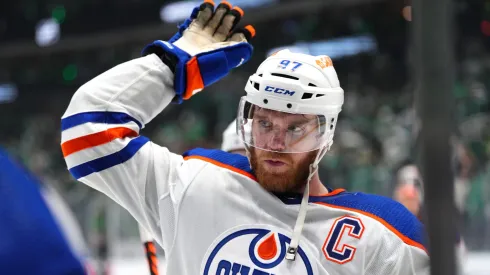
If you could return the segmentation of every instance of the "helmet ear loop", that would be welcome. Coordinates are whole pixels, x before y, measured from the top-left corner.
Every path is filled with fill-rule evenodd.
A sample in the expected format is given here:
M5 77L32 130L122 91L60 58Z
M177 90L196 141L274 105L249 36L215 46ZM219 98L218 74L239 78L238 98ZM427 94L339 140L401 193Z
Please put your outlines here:
M251 158L250 147L248 143L246 141L244 126L243 122L237 121L237 131L239 126L240 127L241 139L244 145L246 153L247 159L248 159L250 168L252 168L251 162ZM240 118L242 121L246 119L247 118Z
M247 158L248 159L250 168L252 169L251 159L250 146L246 141L245 136L244 124L242 123L240 123L241 130L242 136L242 140L244 144ZM248 119L253 117L254 109L254 105L253 105L248 109L248 113L246 118L245 116L241 118L243 121L247 120L248 122ZM253 145L253 140L252 129L250 133L251 137L250 140Z
M245 144L245 148L246 154L249 164L249 165L252 170L251 157L250 148L248 144Z
M324 156L329 150L330 149L330 145L326 145L328 146L321 147L323 148L319 150L316 156L314 161L313 162L310 166L312 173L315 173L318 169L318 165L321 160Z
M319 127L318 128L317 138L319 138L319 139L324 135L327 130L327 121L325 116L323 115L318 115L317 118ZM325 147L326 151L324 152L322 152L320 159L325 155L325 153L329 151L333 142L333 140L329 138L327 143L326 145L322 147L322 151Z
M316 156L315 159L311 165L310 163L310 176L308 177L312 177L315 172L317 172L318 168L318 165L321 160L330 149L332 144L333 144L333 139L330 139L329 137L329 139L325 145L321 147ZM321 138L322 134L324 134L321 129L322 127L321 125L319 128L318 138Z
M324 119L323 120L319 118L318 119L319 124L318 131L318 132L316 136L317 139L321 139L321 137L325 134L326 128L326 123ZM331 146L333 143L333 139L331 139L329 138L327 143L323 146L320 147L323 148L319 151L326 149L324 153L323 151L320 159L330 150ZM319 115L318 117L320 117Z

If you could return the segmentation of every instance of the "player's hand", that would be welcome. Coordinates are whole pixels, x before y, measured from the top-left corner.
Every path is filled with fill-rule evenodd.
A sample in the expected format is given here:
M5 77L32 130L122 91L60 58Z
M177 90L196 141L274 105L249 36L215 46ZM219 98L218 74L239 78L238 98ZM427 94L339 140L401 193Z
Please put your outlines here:
M234 29L243 15L243 11L238 7L233 7L226 1L221 2L215 9L214 4L211 0L205 0L204 3L194 9L190 17L179 28L179 32L167 42L158 40L149 45L143 50L143 54L156 53L175 73L174 87L176 92L176 101L180 103L184 99L188 99L205 87L217 81L227 75L232 69L250 60L253 48L248 42L255 34L254 28L249 25L242 29Z

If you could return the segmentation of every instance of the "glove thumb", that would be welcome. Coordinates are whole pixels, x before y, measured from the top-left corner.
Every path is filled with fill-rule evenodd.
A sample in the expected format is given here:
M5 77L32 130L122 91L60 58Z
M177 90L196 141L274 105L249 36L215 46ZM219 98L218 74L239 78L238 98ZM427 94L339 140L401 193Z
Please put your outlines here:
M254 49L248 42L242 42L238 43L234 42L231 46L222 47L211 51L199 53L196 57L204 86L207 86L213 83L227 75L229 71L247 62L250 58ZM230 44L230 42L224 42L213 44L213 47L220 46L219 44Z

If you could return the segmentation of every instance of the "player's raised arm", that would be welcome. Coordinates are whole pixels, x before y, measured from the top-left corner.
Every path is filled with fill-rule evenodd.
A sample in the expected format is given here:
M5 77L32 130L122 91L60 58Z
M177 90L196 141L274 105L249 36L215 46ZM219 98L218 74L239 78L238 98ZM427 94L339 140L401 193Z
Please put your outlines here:
M227 3L221 3L215 9L212 1L205 1L201 6L194 9L190 18L181 25L177 34L168 41L155 41L143 50L144 57L138 58L119 65L98 76L79 88L73 97L62 119L62 150L69 170L76 179L106 194L127 209L138 221L156 236L160 235L158 231L158 199L167 195L180 185L186 185L189 175L184 170L191 170L183 162L183 158L151 142L145 137L139 135L139 131L166 107L172 101L179 103L228 74L230 70L249 60L253 49L247 40L255 34L252 27L233 31L243 12L237 7L233 8Z

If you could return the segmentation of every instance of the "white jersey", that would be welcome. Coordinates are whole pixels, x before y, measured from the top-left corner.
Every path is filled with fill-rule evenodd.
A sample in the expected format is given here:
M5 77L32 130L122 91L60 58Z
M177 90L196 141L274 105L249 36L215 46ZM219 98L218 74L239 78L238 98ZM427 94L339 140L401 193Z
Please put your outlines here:
M172 72L154 54L124 63L102 74L81 87L74 96L62 120L62 148L70 173L80 181L102 192L124 207L150 232L165 251L167 266L166 274L191 275L236 275L296 274L317 275L363 274L367 275L390 274L425 274L428 270L428 257L423 241L423 228L417 219L398 203L388 198L360 193L350 193L343 190L331 190L327 195L311 197L296 259L292 262L285 259L285 254L299 210L301 196L287 196L268 193L257 183L246 157L217 150L195 149L181 155L175 154L139 135L140 129L162 111L174 97Z

